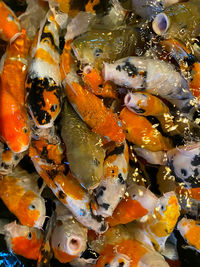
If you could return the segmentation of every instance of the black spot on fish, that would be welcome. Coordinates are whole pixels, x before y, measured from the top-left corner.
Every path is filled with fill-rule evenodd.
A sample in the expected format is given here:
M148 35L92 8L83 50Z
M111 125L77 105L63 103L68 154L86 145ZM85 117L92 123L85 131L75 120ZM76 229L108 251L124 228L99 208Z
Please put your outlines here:
M192 54L188 54L188 56L184 58L184 63L185 61L188 65L189 66L193 66L194 63L198 61L196 57Z
M97 48L96 50L95 48L94 54L96 57L100 56L103 52L103 50L99 48Z
M9 146L8 148L7 144L4 143L4 149L5 151L9 150Z
M105 222L101 225L100 230L100 232L104 232L106 230L107 226Z
M63 36L60 36L59 39L59 47L60 51L63 51L65 43L65 40Z
M46 157L47 157L48 153L47 147L44 146L42 152L41 151L41 156Z
M121 173L118 174L118 179L120 183L121 184L125 184L125 182Z
M105 159L109 157L110 156L115 155L119 155L123 153L124 153L124 152L125 147L123 143L121 146L117 146L113 149L115 150L113 150L107 154Z
M120 262L122 263L119 263L118 267L123 267L125 263L124 262Z
M15 159L17 161L19 158L18 154L17 156L16 154L14 157L14 161Z
M104 192L104 191L107 189L103 186L99 188L97 192L96 197L97 199L102 196L103 196Z
M194 166L199 166L200 164L200 155L194 155L196 156L192 159L191 164Z
M132 196L132 198L133 200L136 196L134 193Z
M121 67L124 71L126 71L129 77L132 77L138 75L138 72L136 67L128 61L125 61L124 65Z
M141 114L145 113L145 110L143 109L131 107L132 110L139 114Z
M110 267L110 265L111 264L107 263L103 266L106 267Z
M99 257L99 255L96 251L92 250L89 246L82 254L82 255L79 257L87 260L88 259L98 259Z
M65 198L65 194L61 191L60 190L58 195L59 199L64 199Z
M183 176L187 176L187 171L185 169L181 169L181 174L182 172Z
M116 68L116 70L120 71L121 73L121 66L119 64Z
M198 168L195 168L194 171L194 175L196 178L199 174L199 172Z
M109 210L108 209L110 206L110 204L106 203L104 203L99 206L103 207L105 210Z
M51 106L50 110L53 112L55 112L57 108L57 104L55 104Z
M86 211L84 209L80 209L80 216L84 216L83 217L86 215Z
M56 176L58 174L58 170L54 169L50 170L48 170L46 171L49 177L49 178L53 180Z
M1 167L5 169L5 170L9 169L9 165L8 165L4 162L2 162L1 165Z
M52 164L56 163L53 161L55 160L49 159L45 160L48 162L46 163Z
M95 166L99 166L100 162L96 157L94 160L94 164Z

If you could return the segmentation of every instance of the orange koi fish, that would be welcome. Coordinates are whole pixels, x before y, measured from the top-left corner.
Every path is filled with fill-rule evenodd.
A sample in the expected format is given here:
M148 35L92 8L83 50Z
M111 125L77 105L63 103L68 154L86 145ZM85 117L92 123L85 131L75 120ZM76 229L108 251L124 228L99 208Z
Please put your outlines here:
M77 221L81 223L88 228L100 233L106 231L107 225L103 218L94 216L92 212L90 201L90 196L73 176L69 173L66 175L64 174L65 170L65 166L61 164L63 157L63 151L60 149L58 144L52 144L45 140L33 141L30 148L29 154L37 171L59 200L70 210Z
M189 86L191 91L193 95L199 99L200 99L200 81L199 83L200 77L200 63L198 60L192 53L184 44L177 40L173 39L166 39L168 40L163 40L161 43L162 47L169 53L170 57L174 58L176 60L180 67L180 69L182 73L189 81Z
M28 54L30 43L25 30L22 30L22 34L16 38L8 47L5 55L5 59L0 79L0 99L1 103L0 108L0 134L3 139L7 144L12 151L16 153L22 152L28 149L30 139L30 131L28 123L28 118L27 113L25 107L25 88L24 84L27 71L28 60Z
M158 199L151 191L147 189L143 186L140 186L134 183L133 183L127 188L127 192L126 192L124 197L120 202L114 211L113 215L112 216L107 218L107 221L111 227L119 224L126 224L134 220L135 220L139 219L153 211L157 203Z
M22 225L17 224L16 221L10 223L5 225L3 229L3 233L5 234L5 239L9 250L14 253L22 256L29 259L37 260L42 242L43 238L43 236L42 231L36 228L34 228Z
M126 184L125 182L127 177L128 169L128 164L129 160L128 149L126 142L120 145L114 146L107 152L107 155L104 161L103 179L101 181L99 185L95 190L96 199L99 207L96 211L98 215L102 215L103 217L107 217L111 216L114 210L120 201L124 194L126 189ZM115 192L115 194L111 194L111 192Z
M7 146L7 145L0 142L0 175L6 175L12 173L13 170L24 156L25 154L25 152L17 153L12 152Z
M38 187L37 182L38 176L31 174L27 173L26 171L21 169L17 167L13 170L15 171L9 175L3 177L0 181L0 196L3 201L7 207L19 220L21 224L33 227L41 228L43 225L45 219L46 211L44 199L40 196Z
M26 97L27 104L31 115L37 127L42 128L48 128L52 126L54 121L58 115L60 111L61 107L61 94L60 89L61 81L59 65L60 61L59 46L59 27L55 20L54 16L49 12L46 19L42 29L39 32L37 45L34 49L32 61L29 68L26 83L27 96Z
M77 82L73 82L74 76L69 73L66 78L68 84L65 88L67 96L71 104L86 123L93 131L105 137L110 141L115 141L121 143L123 142L125 137L121 125L120 121L117 115L112 112L111 110L106 108L103 103L102 100L97 97L92 93L84 88Z
M83 251L85 251L85 250L87 246L86 241L87 243L87 229L74 219L73 217L62 203L57 203L56 208L57 219L56 220L56 224L53 230L51 237L51 244L54 254L55 258L59 260L60 262L65 263L69 262L74 259L80 256Z
M199 237L200 233L200 228L199 221L197 221L190 219L182 218L179 222L177 226L177 228L181 234L188 244L191 249L194 249L200 252L200 241Z
M0 27L0 38L6 41L11 41L20 33L21 29L21 27L18 19L12 10L2 1L0 1L0 12L1 16Z
M121 226L117 226L109 229L103 236L96 240L92 242L92 246L100 255L95 267L103 267L107 266L112 267L124 266L128 267L153 266L165 267L169 266L162 256L158 253L149 249L144 246L139 242L133 239L129 232L127 231L125 227Z
M84 70L83 75L83 79L84 83L88 86L88 89L93 93L98 96L106 97L110 98L117 99L117 94L116 87L113 83L108 81L106 82L104 82L103 77L102 79L101 72L97 69L88 69L88 67L87 66Z
M180 215L180 209L179 205L178 200L174 192L173 191L171 192L165 193L159 200L157 203L155 208L153 212L147 216L147 220L145 222L141 222L140 225L141 229L143 229L144 233L151 241L153 245L156 250L160 251L164 250L165 246L165 243L167 239L174 229L175 226Z
M137 115L130 111L125 107L121 112L120 114L120 118L122 122L122 124L126 133L126 139L131 142L148 150L155 151L165 150L169 150L172 146L172 144L168 137L163 137L160 132L156 129L156 125L152 125L150 121L145 117L138 115Z

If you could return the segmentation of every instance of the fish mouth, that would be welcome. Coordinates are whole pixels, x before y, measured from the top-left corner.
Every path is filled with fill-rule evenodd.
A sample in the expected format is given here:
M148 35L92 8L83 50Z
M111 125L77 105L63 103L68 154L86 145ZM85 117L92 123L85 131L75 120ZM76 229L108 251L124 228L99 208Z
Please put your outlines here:
M170 22L168 16L164 13L159 13L154 19L152 25L152 27L155 33L159 35L162 35L166 33L169 28L170 24Z
M82 239L80 237L76 236L74 236L70 237L67 241L67 246L68 254L72 255L76 255L80 253L84 250L83 245Z

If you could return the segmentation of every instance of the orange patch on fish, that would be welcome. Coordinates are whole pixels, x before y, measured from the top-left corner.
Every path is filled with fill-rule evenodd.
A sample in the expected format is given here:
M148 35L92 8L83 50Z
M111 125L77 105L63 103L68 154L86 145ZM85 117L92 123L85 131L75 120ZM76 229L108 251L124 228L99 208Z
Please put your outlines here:
M100 0L89 0L87 4L85 6L85 11L88 12L95 13L94 6L98 5L100 2Z
M20 236L22 237L16 237L12 239L12 248L13 252L26 258L36 260L38 259L41 245L42 245L42 238L38 239L35 233L31 233L32 235L31 239L29 241L28 237Z
M112 165L112 162L111 164L110 162L111 166L106 166L108 167L104 168L104 177L105 179L110 178L114 178L114 179L118 176L119 170L118 166Z
M72 64L74 63L74 60L71 54L71 41L66 41L65 44L60 60L60 67L61 79L63 80L65 79L67 74L70 72Z
M195 221L190 221L189 225L187 226L189 226L189 230L187 232L184 236L188 241L190 245L195 246L199 251L200 249L200 227L198 223L200 223Z
M73 81L69 87L69 85L65 87L68 98L72 105L75 105L80 114L85 122L91 127L93 131L106 137L113 141L119 142L123 142L125 137L122 127L119 124L119 120L118 116L104 106L102 100L97 97L93 94L85 89L79 84Z
M47 62L47 63L52 65L56 65L56 63L53 58L52 58L50 53L44 49L40 48L39 47L36 51L35 55L34 57L43 61Z
M112 216L106 219L110 226L114 226L120 224L125 224L137 219L138 219L144 216L148 213L148 210L144 208L143 207L138 200L134 200L129 196L125 196L120 202L114 211Z
M12 159L13 154L10 150L7 150L3 151L3 152L1 156L2 157L2 161L6 162L10 162Z
M200 99L200 64L199 62L195 62L193 65L192 73L191 76L192 74L192 79L189 84L190 88L191 91L193 95L199 99Z
M77 255L73 256L74 255L70 255L62 251L58 248L59 249L55 249L53 246L54 257L60 261L61 263L65 263L69 262L78 257Z
M20 32L21 28L20 29L20 24L18 19L15 15L13 11L2 1L0 1L0 12L1 16L0 25L0 36L3 40L8 41L10 41L12 37L13 37L18 33Z
M172 144L170 140L167 138L162 136L160 132L155 128L153 126L145 117L138 115L137 115L130 111L126 108L125 108L121 111L120 116L120 118L122 122L122 125L126 133L126 139L131 142L146 149L153 151L168 150L172 148Z

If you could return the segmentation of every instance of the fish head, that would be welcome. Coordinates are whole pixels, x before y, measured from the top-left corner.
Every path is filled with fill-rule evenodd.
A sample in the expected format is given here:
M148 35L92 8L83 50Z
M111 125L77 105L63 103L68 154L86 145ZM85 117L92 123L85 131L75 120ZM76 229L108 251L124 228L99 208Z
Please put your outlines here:
M23 196L20 201L18 206L20 210L19 213L19 218L21 223L25 225L27 225L31 227L42 228L43 224L45 220L46 210L45 206L45 202L43 198L32 191L27 191Z
M87 235L87 230L85 229L72 219L72 220L62 222L62 221L58 220L52 234L51 239L52 248L54 252L54 256L61 262L65 263L68 262L77 257L86 249Z
M157 220L157 224L154 224L160 227L161 228L156 230L161 233L160 234L166 236L170 234L173 230L175 226L180 215L180 207L176 195L173 191L171 192L165 193L159 200L157 205L154 211L153 217ZM159 233L157 234L159 237Z
M42 242L43 238L42 232L39 229L17 224L15 220L14 222L8 224L4 226L5 236L6 241L7 245L11 251L26 258L33 259L37 259Z

